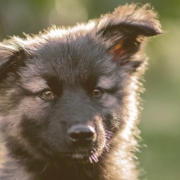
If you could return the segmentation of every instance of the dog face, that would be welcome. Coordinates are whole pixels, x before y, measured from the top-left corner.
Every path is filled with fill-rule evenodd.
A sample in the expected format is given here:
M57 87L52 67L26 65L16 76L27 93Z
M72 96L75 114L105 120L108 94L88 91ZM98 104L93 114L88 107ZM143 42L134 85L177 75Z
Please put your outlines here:
M39 159L48 160L63 158L67 159L82 160L86 159L92 162L96 162L101 155L112 148L113 141L116 136L128 140L132 139L133 129L138 112L137 104L138 78L143 72L145 68L146 59L141 53L146 37L153 36L162 33L155 14L144 6L139 9L134 5L117 8L112 14L108 14L86 24L79 25L68 29L60 29L54 27L43 33L33 37L26 36L26 39L14 38L3 42L0 46L0 112L1 128L8 147L17 156L27 156Z

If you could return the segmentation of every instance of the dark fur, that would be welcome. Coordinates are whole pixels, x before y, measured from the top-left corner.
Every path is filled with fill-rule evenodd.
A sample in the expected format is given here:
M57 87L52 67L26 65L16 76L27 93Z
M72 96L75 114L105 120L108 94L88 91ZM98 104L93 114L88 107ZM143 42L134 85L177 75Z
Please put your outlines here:
M0 113L1 129L8 154L1 169L0 180L113 180L137 180L139 175L134 158L134 153L137 149L137 142L136 138L139 134L137 127L137 121L139 106L139 98L140 84L138 80L144 71L147 60L146 56L142 52L147 37L162 34L156 13L151 10L147 4L141 7L133 4L119 7L111 14L107 14L96 20L91 21L87 24L78 25L72 28L58 28L54 27L45 32L32 37L28 36L24 39L14 37L1 43L0 46ZM88 125L95 129L96 139L87 145L81 144L76 146L68 139L67 134L68 129L76 124ZM49 101L42 98L42 92L48 89L52 90L56 98ZM93 94L94 89L99 89L103 91L101 95Z

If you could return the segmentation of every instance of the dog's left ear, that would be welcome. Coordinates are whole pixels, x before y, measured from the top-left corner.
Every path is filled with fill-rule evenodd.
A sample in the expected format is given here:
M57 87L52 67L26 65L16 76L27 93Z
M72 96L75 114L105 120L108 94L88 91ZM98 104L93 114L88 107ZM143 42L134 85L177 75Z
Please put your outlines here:
M15 62L15 58L10 58L13 57L14 53L16 52L16 48L14 48L14 47L10 45L6 45L2 43L0 43L0 80L1 80L3 76L9 67L11 67Z
M146 37L155 36L162 33L161 26L157 18L157 14L151 10L149 5L147 4L141 7L134 4L128 5L118 7L112 14L108 14L100 18L97 27L97 33L106 48L113 57L114 61L118 61L121 66L127 64L130 58L129 57L135 53L140 50L142 44L146 38Z
M13 72L15 71L18 64L22 64L24 60L28 53L26 53L26 51L23 46L19 43L15 41L12 39L8 40L1 43L0 44L0 81L2 80L7 73Z

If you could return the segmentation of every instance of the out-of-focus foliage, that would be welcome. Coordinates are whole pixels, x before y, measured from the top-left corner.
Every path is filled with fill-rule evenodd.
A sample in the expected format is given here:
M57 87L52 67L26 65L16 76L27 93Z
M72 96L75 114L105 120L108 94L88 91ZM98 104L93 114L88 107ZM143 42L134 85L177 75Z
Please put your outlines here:
M147 144L148 148L142 148L142 153L138 154L142 167L148 172L142 178L153 180L180 180L180 114L180 0L162 0L164 1L153 0L149 1L145 0L64 0L4 0L0 0L0 39L2 40L8 36L17 35L23 37L23 32L28 33L37 33L43 29L54 24L61 26L62 25L73 25L77 22L81 22L86 21L91 18L95 18L100 16L100 14L109 12L119 5L135 2L142 3L149 3L158 11L165 34L151 40L148 45L147 49L147 53L150 58L149 69L145 76L146 81L145 84L146 92L142 95L144 100L144 110L142 115L140 127L142 131L143 140L142 144Z

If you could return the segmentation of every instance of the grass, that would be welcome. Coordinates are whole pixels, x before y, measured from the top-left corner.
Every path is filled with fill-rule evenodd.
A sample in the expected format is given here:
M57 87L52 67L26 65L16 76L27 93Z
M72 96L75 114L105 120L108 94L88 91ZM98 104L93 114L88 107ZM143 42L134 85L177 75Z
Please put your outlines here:
M180 145L180 141L178 136L172 136L168 134L157 134L159 133L149 134L144 133L142 134L144 141L144 143L148 145L147 148L140 149L143 151L139 154L139 159L141 163L141 167L145 168L146 173L143 177L142 179L155 180L179 180L180 178Z
M142 132L143 144L147 144L147 147L141 149L142 152L138 154L139 159L141 163L141 167L145 168L146 174L142 178L142 180L180 180L180 98L179 94L180 90L180 85L178 81L171 82L165 77L161 79L154 78L152 84L145 84L147 91L143 94L143 98L145 101L144 106L144 110L142 113L142 121L140 124L140 128ZM151 78L151 75L149 74L146 79Z

